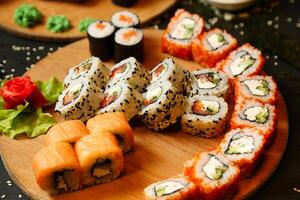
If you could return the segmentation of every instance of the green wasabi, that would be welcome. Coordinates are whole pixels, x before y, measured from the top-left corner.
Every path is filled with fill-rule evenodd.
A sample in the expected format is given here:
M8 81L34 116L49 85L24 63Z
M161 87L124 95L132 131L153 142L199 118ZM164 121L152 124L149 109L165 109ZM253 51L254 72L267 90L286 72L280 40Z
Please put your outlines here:
M80 32L86 32L89 25L95 21L96 21L96 19L88 17L87 17L83 19L82 19L79 24L79 28L78 26Z
M71 29L71 25L69 19L66 17L62 15L57 15L55 16L51 16L47 19L46 26L49 31L56 33L64 32L69 30Z
M33 5L29 4L23 4L15 10L14 15L14 21L19 25L23 27L32 27L38 23L42 21L42 15L40 11Z

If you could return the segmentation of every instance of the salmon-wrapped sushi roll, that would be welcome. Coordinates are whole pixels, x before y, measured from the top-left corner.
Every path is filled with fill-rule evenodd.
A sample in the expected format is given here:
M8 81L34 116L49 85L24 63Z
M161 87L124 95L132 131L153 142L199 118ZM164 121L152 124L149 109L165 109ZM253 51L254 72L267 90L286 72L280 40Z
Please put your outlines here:
M112 134L107 134L101 136L93 135L89 135L82 138L77 142L75 144L75 149L78 159L82 173L82 182L84 186L89 186L97 184L105 183L110 182L118 177L123 170L124 164L122 152L115 138Z
M200 192L201 196L202 197L198 199L209 200L214 200L229 199L236 192L239 180L240 180L240 169L227 159L223 156L214 152L202 152L194 157L193 159L186 162L184 168L184 175L188 177L190 181L193 181L197 186Z
M185 177L181 174L180 174L176 176L159 182L154 183L150 185L144 189L144 195L146 200L191 200L195 200L199 199L199 194L197 186L192 182L191 182Z
M40 150L34 157L32 165L36 180L41 189L46 191L51 194L57 194L69 191L74 191L79 189L81 185L80 182L80 169L78 161L75 153L73 149L72 145L65 143L58 143L53 145L46 147Z
M81 138L89 134L87 129L82 121L78 120L69 120L71 121L67 121L61 122L50 128L46 136L46 140L48 144L53 144L57 143L62 142L73 144L79 140Z
M194 60L200 64L207 67L215 67L216 63L225 58L226 58L229 53L235 49L236 49L238 44L236 39L224 30L221 30L216 28L204 33L192 42L192 52Z
M87 128L92 135L100 135L109 133L114 135L118 143L121 148L123 153L125 153L131 150L134 145L134 139L133 132L128 122L126 115L122 112L117 112L113 113L110 113L100 114L89 120L88 120L87 124Z
M162 51L171 55L185 59L192 59L192 41L199 35L203 32L204 28L204 20L200 16L196 14L192 14L188 12L183 9L178 9L175 14L172 18L169 24L162 37L161 46Z

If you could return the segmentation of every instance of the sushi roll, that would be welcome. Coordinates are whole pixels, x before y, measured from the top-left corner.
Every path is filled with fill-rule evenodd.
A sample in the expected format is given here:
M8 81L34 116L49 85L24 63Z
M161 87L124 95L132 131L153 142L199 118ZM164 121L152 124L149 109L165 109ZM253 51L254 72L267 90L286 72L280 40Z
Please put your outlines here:
M72 145L65 143L58 143L44 148L34 155L32 166L33 170L37 183L41 189L51 194L58 194L66 192L78 190L81 186L80 179L81 174L79 164L75 153L73 149Z
M113 14L111 18L111 21L114 26L118 29L123 28L127 28L132 27L139 28L140 22L139 18L135 13L125 10L123 11L118 11Z
M264 76L260 75L262 76L241 77L235 82L235 88L236 102L240 102L245 100L248 99L253 99L259 101L263 103L276 104L278 97L278 88L274 80L271 76Z
M75 150L78 157L79 164L82 172L82 177L81 179L83 186L91 186L97 184L108 183L115 179L120 175L123 170L124 166L124 159L120 148L115 138L112 134L106 134L101 137L96 135L89 135L82 138L75 143Z
M185 200L189 199L190 200L195 199L195 200L199 198L199 193L196 185L192 182L191 182L185 177L181 174L180 174L176 176L168 179L157 182L150 185L144 189L144 195L146 200Z
M177 88L179 91L183 92L186 88L190 81L191 77L190 73L186 70L182 68L174 62L174 60L170 58L166 58L166 59L153 68L150 72L150 84L158 84L156 83L164 84L165 80L171 82L173 86Z
M112 0L113 3L119 6L126 7L131 7L132 6L138 2L138 0Z
M92 81L97 87L104 89L104 87L108 81L109 71L110 70L106 67L104 65L100 59L96 57L91 57L86 60L75 66L69 69L64 81L65 88L66 88L73 84L77 82L81 82L83 79L87 79Z
M225 128L228 117L228 106L224 99L219 97L211 96L205 96L195 95L195 96L187 98L187 102L186 106L185 111L181 118L181 127L184 132L194 135L198 135L202 137L209 138L220 136L223 132Z
M118 30L115 34L114 40L115 44L114 49L114 61L116 62L120 62L120 61L129 57L134 57L140 62L142 62L144 58L144 44L143 40L144 36L143 35L143 31L140 29L139 29L131 27L127 28L122 28Z
M113 56L114 36L115 28L112 23L107 21L100 20L92 23L88 26L87 31L87 35L89 42L89 46L90 52L92 56L99 57L102 61L106 61L111 59Z
M265 140L260 130L248 128L244 129L234 129L227 133L225 135L218 147L218 152L225 156L228 159L240 168L241 172L241 176L245 178L251 176L253 171L255 167L258 163L264 152Z
M100 106L99 102L101 102L104 98L103 92L90 80L84 78L81 82L71 85L63 91L59 97L55 107L55 111L60 113L65 120L74 120L78 119L86 122L89 118L93 117L98 110L99 110Z
M89 133L83 122L79 120L68 120L70 121L66 121L58 123L49 129L49 130L46 136L46 140L48 144L54 144L63 142L64 143L68 143L73 144L76 142L81 138L89 134Z
M236 39L228 33L226 31L215 28L201 35L192 42L192 52L194 60L200 64L207 67L215 67L216 63L225 58L226 58L229 53L235 49L236 49L238 44Z
M200 69L192 72L192 80L190 85L188 88L188 92L190 96L199 95L206 95L213 96L222 97L226 100L230 99L229 98L230 92L230 87L228 79L228 76L224 73L218 70L214 69Z
M218 153L212 152L203 152L198 154L191 160L186 162L184 168L184 174L188 179L196 184L202 197L198 199L211 200L230 199L236 191L238 186L238 183L240 179L240 169L231 162L226 158Z
M220 61L217 65L217 68L221 70L227 74L230 78L234 78L238 77L242 75L249 76L254 75L258 75L261 71L264 65L265 61L260 51L253 47L249 44L248 43L243 45L236 50L230 53L225 60Z
M196 14L192 14L188 12L183 9L178 9L168 25L166 30L164 32L161 41L161 46L162 52L168 53L176 57L184 59L192 59L192 41L196 38L203 32L204 28L204 20L200 16Z
M135 89L140 90L138 91L143 92L149 83L149 76L148 71L133 57L131 57L124 60L123 60L112 67L110 72L109 75L109 81L106 87L108 89L117 83L126 81L129 85Z
M138 91L134 89L126 82L121 82L111 87L105 91L105 98L101 101L100 106L100 110L96 113L98 114L112 112L123 112L125 113L128 120L132 119L135 115L137 115L143 103L143 99L142 95Z
M109 133L114 135L123 153L125 153L129 151L133 148L134 144L134 138L132 129L129 124L126 116L125 113L121 112L116 112L114 113L107 113L98 115L88 121L86 125L88 130L90 134L95 135L100 135L104 133Z

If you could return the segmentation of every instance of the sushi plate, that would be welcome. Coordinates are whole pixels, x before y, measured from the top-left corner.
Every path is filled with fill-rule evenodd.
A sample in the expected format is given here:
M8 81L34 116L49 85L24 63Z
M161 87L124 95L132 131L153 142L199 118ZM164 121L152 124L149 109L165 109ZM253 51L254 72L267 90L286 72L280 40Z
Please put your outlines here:
M123 200L143 199L143 189L151 183L176 175L182 171L184 162L192 157L196 152L213 150L219 143L221 138L207 139L184 134L177 125L163 132L164 134L151 132L142 123L137 120L133 120L131 124L133 128L136 143L135 150L129 153L125 156L125 170L122 176L116 180L110 183L92 187L79 191L56 196L50 196L45 192L40 189L36 183L31 166L32 159L35 153L45 146L45 135L34 139L22 138L15 141L4 136L0 136L0 150L5 167L12 178L21 189L32 199L48 200L52 199L63 200L74 200L85 199L94 200L98 199ZM246 199L255 193L271 175L278 165L284 152L288 137L288 119L286 107L281 95L278 103L279 113L278 118L277 133L273 144L267 150L264 157L252 177L244 180L240 182L238 193L232 198L236 200ZM84 39L67 46L50 55L36 64L34 67L25 74L30 76L35 80L46 80L51 76L55 76L63 80L68 68L75 65L88 57L89 57L88 40ZM146 68L150 69L162 60L170 55L161 53L160 48L160 39L163 31L151 30L144 30L145 38L145 60L143 64ZM180 65L190 70L201 68L199 65L191 61L187 61L176 58L172 58ZM55 118L60 121L61 119L58 115L54 113ZM106 62L107 66L111 66L113 62Z
M27 38L50 41L73 41L85 37L85 34L80 32L78 29L78 25L81 19L88 17L92 17L96 19L102 19L109 20L112 14L117 11L126 9L135 13L140 17L141 23L142 26L148 23L158 17L169 9L176 5L177 0L139 0L139 2L132 7L128 8L120 7L113 4L111 0L86 0L82 3L76 3L68 1L62 1L30 0L0 0L0 6L1 10L0 15L0 28L8 32ZM14 22L13 17L15 9L24 3L34 4L43 14L43 19L42 23L32 28L25 28L21 27ZM72 26L72 30L62 33L53 33L47 30L45 23L47 17L52 15L65 15L70 19Z

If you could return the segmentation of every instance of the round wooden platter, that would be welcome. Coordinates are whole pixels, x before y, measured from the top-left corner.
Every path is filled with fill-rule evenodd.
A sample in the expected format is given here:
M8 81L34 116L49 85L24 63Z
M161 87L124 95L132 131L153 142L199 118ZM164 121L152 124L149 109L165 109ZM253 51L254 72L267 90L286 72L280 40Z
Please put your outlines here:
M112 0L87 0L82 3L76 3L68 1L50 0L0 0L0 6L1 10L0 15L0 28L8 32L27 38L50 41L73 41L85 37L85 33L81 33L78 29L78 27L80 20L86 17L92 17L96 19L102 19L109 20L112 14L117 11L126 9L135 13L140 17L142 26L148 23L177 4L177 0L139 0L139 2L132 7L128 8L117 6L112 3ZM24 3L29 3L35 5L42 13L44 17L42 23L39 24L32 28L24 28L16 24L13 19L13 16L15 9ZM72 30L62 33L53 33L47 30L45 23L47 18L52 15L65 15L70 19L72 26Z
M165 134L151 132L138 120L132 124L134 132L136 144L134 151L125 155L125 170L122 176L113 182L88 188L77 192L69 193L57 196L50 196L39 188L34 177L31 166L32 159L35 153L45 146L44 141L44 135L34 139L27 139L29 138L14 140L10 139L4 136L0 136L0 148L5 166L12 178L23 191L32 199L48 200L52 199L63 200L75 200L84 199L95 200L101 198L102 200L106 199L115 200L143 199L143 189L149 184L175 175L182 172L184 162L192 157L196 152L213 150L218 144L221 138L211 139L206 139L186 134L181 131L179 125L169 129L163 133ZM265 155L253 176L240 182L238 193L234 197L235 200L239 200L247 198L255 193L275 170L284 152L288 137L288 117L284 101L280 95L278 106L279 110L279 114L276 137L272 146L266 150ZM89 57L88 45L88 41L85 39L65 47L50 55L36 64L37 65L26 73L35 80L46 80L51 76L55 76L62 80L68 69ZM143 64L147 69L151 69L162 60L170 55L161 53L160 48L160 39L162 32L154 30L145 30L145 60ZM177 63L190 70L194 70L201 67L197 64L193 62L174 58ZM111 66L114 62L108 62L106 66ZM56 119L61 120L55 113Z

